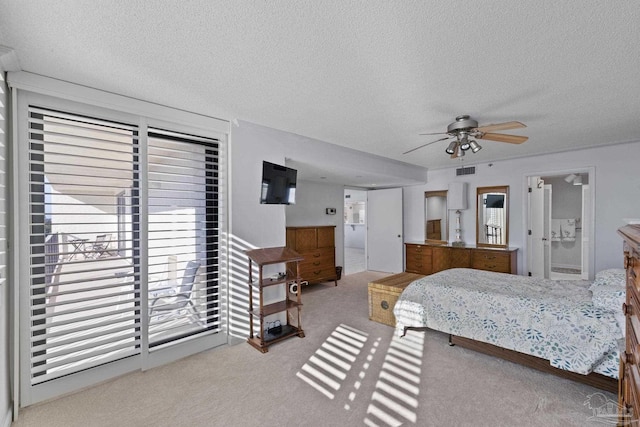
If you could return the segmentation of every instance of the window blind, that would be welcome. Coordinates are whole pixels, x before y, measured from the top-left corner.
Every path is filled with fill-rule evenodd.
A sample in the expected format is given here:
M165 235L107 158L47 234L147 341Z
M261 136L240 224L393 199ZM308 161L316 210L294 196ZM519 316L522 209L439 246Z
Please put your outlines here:
M221 325L221 312L220 275L218 269L220 254L220 196L221 176L219 168L219 144L217 140L158 129L148 129L148 202L149 342L151 347L206 330L218 330Z

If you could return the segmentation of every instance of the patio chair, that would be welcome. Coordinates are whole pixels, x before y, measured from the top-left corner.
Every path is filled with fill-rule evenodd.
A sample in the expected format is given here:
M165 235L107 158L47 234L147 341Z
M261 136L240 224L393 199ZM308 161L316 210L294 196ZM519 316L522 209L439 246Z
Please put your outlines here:
M103 234L98 236L97 234L96 239L91 248L92 252L93 252L92 257L95 258L99 258L106 254L107 255L113 255L108 250L111 239L111 234Z
M159 294L149 300L149 318L155 312L169 312L178 311L184 309L191 309L200 322L200 317L199 313L191 299L191 296L197 272L201 264L197 261L189 261L185 269L181 284L176 291L172 291Z

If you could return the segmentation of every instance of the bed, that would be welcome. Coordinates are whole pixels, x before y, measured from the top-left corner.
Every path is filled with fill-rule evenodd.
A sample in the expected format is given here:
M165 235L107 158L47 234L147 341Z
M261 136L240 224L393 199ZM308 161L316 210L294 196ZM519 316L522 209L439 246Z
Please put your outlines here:
M551 280L462 268L445 270L412 282L401 294L394 308L397 333L404 335L408 329L432 329L449 334L460 343L469 342L479 350L503 357L503 353L512 351L517 355L515 360L538 368L542 359L553 371L565 372L567 377L579 380L583 377L595 378L595 383L586 379L582 381L614 392L619 372L619 352L624 346L624 317L622 310L625 294L625 274L623 269L609 269L598 273L594 281Z

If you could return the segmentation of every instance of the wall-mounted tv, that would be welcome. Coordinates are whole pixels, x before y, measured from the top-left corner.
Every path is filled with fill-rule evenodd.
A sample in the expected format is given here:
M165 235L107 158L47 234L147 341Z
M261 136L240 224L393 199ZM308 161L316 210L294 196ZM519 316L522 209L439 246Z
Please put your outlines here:
M294 169L268 162L263 160L263 164L262 183L260 204L295 204L295 195L296 189L297 171Z
M503 208L504 206L504 194L487 194L486 197L485 202L486 208Z

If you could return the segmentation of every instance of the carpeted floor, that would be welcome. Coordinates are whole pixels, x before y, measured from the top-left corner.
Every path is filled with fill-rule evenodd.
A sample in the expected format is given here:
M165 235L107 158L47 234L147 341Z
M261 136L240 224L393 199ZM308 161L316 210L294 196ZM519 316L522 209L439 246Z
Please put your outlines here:
M615 395L465 349L447 346L447 336L438 332L414 333L400 340L394 337L393 328L368 320L367 283L386 274L364 272L343 276L337 288L331 284L315 284L303 288L303 321L306 337L290 339L272 346L264 355L245 343L201 353L162 367L125 376L75 394L23 409L14 427L133 426L317 426L407 425L430 426L602 426L607 419L593 409L595 403L615 405Z

